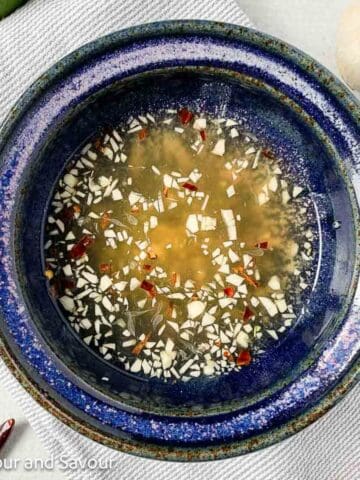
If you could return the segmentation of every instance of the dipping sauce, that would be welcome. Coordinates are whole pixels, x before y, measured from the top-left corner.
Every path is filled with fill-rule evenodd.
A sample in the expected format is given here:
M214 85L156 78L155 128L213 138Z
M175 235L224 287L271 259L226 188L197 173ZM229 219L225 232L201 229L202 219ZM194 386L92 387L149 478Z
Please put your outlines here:
M183 109L167 110L156 117L148 113L104 133L86 146L70 163L55 189L47 221L45 244L45 272L51 292L60 304L67 319L83 341L107 360L119 364L129 372L174 381L187 381L195 377L219 375L248 366L269 341L277 341L292 325L301 308L302 299L313 283L316 235L313 206L305 186L296 184L275 154L243 128L240 120L215 118Z

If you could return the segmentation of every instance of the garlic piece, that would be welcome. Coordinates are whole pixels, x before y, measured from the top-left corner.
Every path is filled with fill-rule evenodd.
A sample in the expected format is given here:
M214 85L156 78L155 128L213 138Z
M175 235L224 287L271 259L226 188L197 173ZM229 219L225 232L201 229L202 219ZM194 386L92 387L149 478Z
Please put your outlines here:
M344 80L352 89L360 91L360 33L360 3L358 0L352 2L345 10L341 18L338 29L337 40L337 64L340 72Z
M132 291L139 287L141 284L141 282L135 277L134 277L130 279L130 291Z
M239 331L241 332L237 335L236 340L237 344L242 348L247 349L249 345L249 337L247 333L243 331Z
M238 287L239 286L243 283L243 278L240 276L234 273L235 274L231 274L226 277L226 281L229 283Z
M64 296L59 299L59 300L65 310L72 312L75 310L75 303L73 299L71 297L67 296Z
M105 292L112 284L112 279L107 275L103 275L100 280L99 289L103 292Z
M221 209L221 215L224 222L227 228L227 232L228 234L229 240L233 241L237 240L237 232L235 222L235 218L232 210L230 209Z
M215 372L215 362L209 360L205 365L203 368L203 373L208 376L213 375Z
M168 351L165 350L160 352L160 357L163 369L165 370L170 368L172 363L172 356L169 351Z
M264 307L267 311L270 316L273 317L278 313L278 310L274 302L270 299L266 297L258 297L260 301Z
M190 214L188 217L186 224L186 228L189 233L192 234L197 233L199 230L199 228L197 216L196 214Z
M214 316L209 314L210 313L205 312L202 318L202 322L201 323L203 327L211 325L214 323L215 323L216 319Z
M219 139L215 145L211 153L212 153L219 156L223 156L225 152L225 139Z
M202 130L206 129L206 126L207 122L205 118L199 118L194 121L193 128L197 130Z
M206 306L206 304L200 301L196 300L191 302L187 305L188 312L188 316L190 319L194 319L201 315L204 311Z
M136 359L132 365L130 369L131 372L136 373L140 372L142 367L142 361L140 359Z
M280 281L278 276L275 275L271 277L268 283L268 286L273 290L280 290L281 288Z
M70 174L65 174L65 175L63 179L64 183L71 188L74 188L78 182L78 180L74 175Z

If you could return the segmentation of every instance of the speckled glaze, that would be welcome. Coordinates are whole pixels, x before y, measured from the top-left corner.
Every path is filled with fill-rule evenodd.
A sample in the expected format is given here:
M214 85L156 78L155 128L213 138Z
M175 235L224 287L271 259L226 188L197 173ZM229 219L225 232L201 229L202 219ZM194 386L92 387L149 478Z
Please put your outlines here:
M330 408L354 383L359 373L360 327L359 321L360 293L358 285L358 198L360 151L360 120L359 107L349 92L328 72L302 53L275 39L245 28L211 22L182 21L152 24L115 33L83 47L56 64L28 90L11 112L0 133L0 307L1 355L21 383L40 403L64 422L93 439L117 449L140 455L171 460L206 460L233 456L266 446L290 435L312 422ZM254 99L253 105L266 105L267 95L274 103L274 116L259 122L258 112L265 112L265 106L254 110L254 122L250 126L267 140L307 182L311 191L315 190L318 196L320 229L324 239L318 286L314 291L312 306L297 325L291 339L274 347L269 358L254 363L253 369L255 389L247 399L239 399L242 390L236 386L243 377L229 377L216 386L228 395L220 401L199 399L193 387L162 390L158 384L148 386L141 397L130 377L124 383L122 395L79 373L79 367L61 356L60 344L51 349L51 342L43 331L33 291L41 289L41 280L28 274L26 270L39 268L41 219L50 187L59 172L51 169L64 163L65 158L57 159L49 154L54 137L65 138L68 150L86 138L69 133L74 125L82 133L80 118L91 104L101 105L104 90L111 96L112 90L135 76L145 82L156 70L161 76L172 70L198 78L215 94L212 102L208 90L204 94L204 104L193 98L185 87L178 93L156 91L164 106L185 99L192 105L220 114L216 109L229 84L232 92ZM227 109L233 115L252 112L250 102L237 103L234 96ZM269 377L276 360L279 365L273 371L282 373L262 390L258 388L262 371ZM26 259L26 238L35 252L33 261ZM316 306L322 306L321 314L324 318L314 329ZM39 163L45 162L44 151L48 156L48 181ZM342 221L342 227L335 233L331 228L333 218ZM184 408L175 402L175 396L190 402ZM135 109L146 105L146 98L137 101ZM284 113L276 117L276 105L281 105ZM155 401L156 391L167 399ZM204 397L209 385L200 385ZM324 195L327 187L331 190L330 200ZM125 383L133 389L125 393ZM280 370L285 363L290 371ZM295 367L289 357L297 359Z

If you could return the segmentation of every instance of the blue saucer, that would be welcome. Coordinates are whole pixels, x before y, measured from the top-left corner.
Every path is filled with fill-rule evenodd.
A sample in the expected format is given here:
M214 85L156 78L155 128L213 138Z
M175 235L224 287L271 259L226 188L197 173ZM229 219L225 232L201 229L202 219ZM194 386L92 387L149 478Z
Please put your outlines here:
M60 419L91 438L120 450L150 457L181 460L201 460L233 456L271 444L301 429L327 410L354 384L358 371L357 360L360 348L360 326L357 314L360 296L357 290L359 270L358 224L359 204L356 189L359 185L360 137L359 107L347 89L328 72L304 54L277 40L249 29L219 23L195 21L177 21L145 25L115 33L84 46L55 65L28 90L10 113L0 133L1 184L0 189L0 309L1 355L23 385L40 402ZM68 326L48 294L43 274L42 241L45 215L52 190L69 157L100 130L143 112L175 108L181 105L210 114L245 120L245 126L284 160L290 173L306 188L314 204L318 237L316 252L316 280L312 288L305 291L293 329L269 347L246 369L216 378L199 378L186 383L165 384L159 380L146 380L127 373L100 358L83 343Z

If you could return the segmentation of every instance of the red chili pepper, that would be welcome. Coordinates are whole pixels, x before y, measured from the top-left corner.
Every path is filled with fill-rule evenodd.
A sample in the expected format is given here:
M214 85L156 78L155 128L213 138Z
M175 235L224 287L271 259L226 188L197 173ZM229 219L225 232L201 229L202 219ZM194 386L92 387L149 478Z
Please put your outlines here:
M93 244L94 240L95 239L91 236L86 234L82 236L80 240L73 246L69 253L70 257L74 259L77 259L82 257L86 252L87 248Z
M150 282L146 281L148 280L143 280L140 286L140 287L146 291L150 294L150 296L154 297L156 294L156 290L155 285L154 285Z
M140 141L144 140L147 136L148 138L149 133L148 129L144 128L142 128L138 133L138 137Z
M235 293L235 289L234 288L230 286L231 287L225 287L224 290L224 294L228 297L234 297Z
M150 338L151 334L152 333L148 333L143 340L137 343L132 350L132 354L136 356L138 356L146 345L146 344Z
M119 292L117 291L111 287L106 291L110 294L110 295L112 298L112 303L114 303L117 299L119 295Z
M147 254L150 259L153 260L157 259L157 255L153 248L150 246L149 246L146 251L147 251Z
M199 188L195 185L191 183L187 182L186 182L182 184L182 187L191 191L197 191L198 189Z
M206 131L204 130L200 130L200 133L199 131L202 141L204 142L206 139Z
M261 242L257 243L256 242L255 247L265 250L269 248L269 243L268 241L265 241Z
M143 267L143 269L147 271L151 271L153 269L152 265L148 264L144 264Z
M15 424L15 420L13 419L9 419L0 426L0 449L3 447L10 435L12 431Z
M73 206L68 206L70 207L64 207L59 213L59 218L65 223L69 223L74 218L75 210Z
M236 361L237 365L242 366L246 366L250 364L252 359L250 352L246 350L244 350L237 356Z
M102 146L101 140L100 139L96 139L93 144L96 150L99 150L97 151L101 150Z
M100 264L99 265L99 269L101 273L106 273L111 272L112 266L111 264L107 263L102 263Z
M179 111L179 115L181 123L184 125L188 124L193 118L193 113L191 112L186 108L183 108Z
M76 287L76 284L74 280L67 278L62 278L60 279L59 280L60 284L63 291L66 289L72 290L73 289Z
M259 286L258 282L257 282L248 275L245 272L245 270L243 266L239 265L233 268L233 270L244 278L246 282L256 288Z
M247 306L246 305L243 315L243 321L246 322L251 318L255 316L254 312Z
M224 351L223 354L225 358L227 358L228 361L233 362L234 362L234 357L230 352L226 351Z
M265 157L270 159L274 159L275 157L273 153L270 149L264 149L262 152L262 153Z
M62 296L67 289L72 290L76 287L76 285L75 281L69 278L59 277L55 277L52 282L51 286L50 287L50 291L53 297L56 298Z

